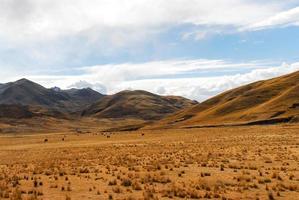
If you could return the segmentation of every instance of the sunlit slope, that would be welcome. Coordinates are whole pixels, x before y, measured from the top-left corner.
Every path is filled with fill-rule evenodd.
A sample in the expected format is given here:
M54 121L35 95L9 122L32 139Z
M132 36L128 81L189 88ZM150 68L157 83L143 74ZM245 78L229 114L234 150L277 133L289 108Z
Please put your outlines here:
M299 71L291 74L269 80L257 82L234 89L223 93L197 105L170 116L155 124L154 127L175 127L196 126L217 125L230 124L249 123L253 122L255 123L266 124L282 122L292 122L296 121L299 114Z

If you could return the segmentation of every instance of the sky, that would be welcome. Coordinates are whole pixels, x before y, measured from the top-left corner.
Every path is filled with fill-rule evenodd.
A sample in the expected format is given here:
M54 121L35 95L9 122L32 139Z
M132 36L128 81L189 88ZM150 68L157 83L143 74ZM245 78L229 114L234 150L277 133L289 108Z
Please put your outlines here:
M133 90L140 89L163 95L179 95L195 100L202 101L227 90L252 82L278 76L299 70L299 0L140 0L0 0L0 82L4 83L22 78L27 78L48 88L57 86L63 89L89 87L105 94L113 94L122 90Z

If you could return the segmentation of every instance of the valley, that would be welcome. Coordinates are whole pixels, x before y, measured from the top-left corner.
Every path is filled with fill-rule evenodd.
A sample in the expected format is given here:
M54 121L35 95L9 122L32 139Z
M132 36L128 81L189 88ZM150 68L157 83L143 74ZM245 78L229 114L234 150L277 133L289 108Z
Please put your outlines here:
M95 199L228 199L286 199L295 200L299 198L299 146L298 125L278 125L276 126L258 126L246 127L158 130L151 131L143 130L131 132L116 132L104 133L92 132L79 134L75 132L71 133L58 132L54 134L37 134L0 137L0 199L51 199L64 200Z

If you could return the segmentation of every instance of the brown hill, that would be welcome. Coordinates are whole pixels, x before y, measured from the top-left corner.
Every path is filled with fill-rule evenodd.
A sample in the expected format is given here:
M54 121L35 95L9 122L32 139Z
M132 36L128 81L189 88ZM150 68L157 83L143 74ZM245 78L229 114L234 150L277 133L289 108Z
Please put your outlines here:
M123 91L116 94L104 97L99 101L91 106L82 113L82 116L90 116L100 118L134 118L146 120L157 120L162 118L181 109L191 106L196 104L196 102L186 99L182 97L168 96L161 96L144 91L139 90L137 91Z
M176 114L170 116L164 119L160 122L151 127L187 127L232 124L270 124L274 123L296 121L299 114L299 71L288 75L264 81L260 81L225 92L217 96L195 106L184 110Z

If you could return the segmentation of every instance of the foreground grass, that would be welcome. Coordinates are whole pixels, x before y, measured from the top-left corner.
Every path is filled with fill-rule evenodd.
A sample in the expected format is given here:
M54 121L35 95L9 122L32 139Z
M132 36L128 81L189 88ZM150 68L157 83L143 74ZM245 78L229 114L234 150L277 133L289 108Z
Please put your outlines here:
M60 199L64 200L83 199L295 199L299 199L299 126L257 126L252 127L175 130L142 131L126 133L103 134L99 133L77 134L69 134L61 133L45 135L8 136L0 138L0 199Z

